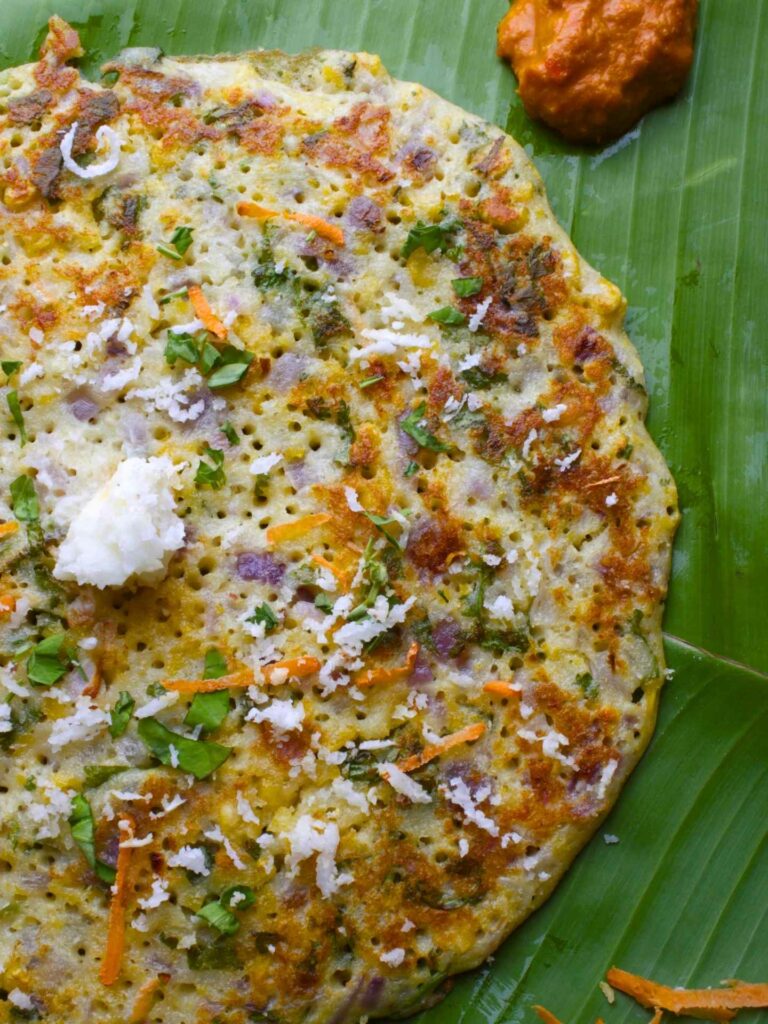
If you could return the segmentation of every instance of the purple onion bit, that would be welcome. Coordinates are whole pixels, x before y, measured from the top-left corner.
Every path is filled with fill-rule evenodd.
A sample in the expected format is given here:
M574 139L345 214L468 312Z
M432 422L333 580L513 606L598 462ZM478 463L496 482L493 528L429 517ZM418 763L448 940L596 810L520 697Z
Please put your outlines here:
M84 422L95 419L101 410L99 404L95 401L87 387L79 387L70 392L67 396L66 401L73 416L79 421Z
M367 197L361 195L353 198L346 208L346 215L350 223L357 228L375 230L379 225L382 218L382 210L374 201Z
M437 655L443 660L456 657L462 648L464 641L463 632L459 623L451 617L446 617L435 624L432 631L432 641Z
M236 558L236 570L239 577L246 581L255 581L276 586L281 583L285 572L285 565L277 561L271 554L264 552L242 552Z
M412 683L428 683L434 680L434 675L428 659L424 652L423 648L420 648L417 655L409 678Z

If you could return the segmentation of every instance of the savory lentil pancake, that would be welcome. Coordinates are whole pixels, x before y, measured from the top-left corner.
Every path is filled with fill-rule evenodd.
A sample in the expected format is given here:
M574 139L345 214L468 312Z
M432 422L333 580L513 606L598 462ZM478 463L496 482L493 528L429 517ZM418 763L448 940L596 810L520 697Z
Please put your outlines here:
M659 625L677 513L674 484L644 425L646 398L640 361L622 329L623 297L582 260L552 217L539 177L521 149L499 130L416 85L391 80L376 56L335 51L170 60L151 50L128 50L105 67L101 86L87 81L68 63L81 53L76 32L54 18L39 63L0 73L0 334L5 434L0 451L0 721L2 812L0 847L0 1018L65 1022L342 1022L410 1012L440 997L449 975L476 965L545 898L606 813L649 739L664 671Z

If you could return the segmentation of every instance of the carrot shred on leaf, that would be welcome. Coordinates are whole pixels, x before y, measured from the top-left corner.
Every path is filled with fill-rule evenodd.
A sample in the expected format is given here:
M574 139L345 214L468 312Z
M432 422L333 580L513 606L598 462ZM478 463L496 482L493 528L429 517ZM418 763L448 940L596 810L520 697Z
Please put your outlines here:
M355 677L354 684L364 688L378 684L392 682L407 677L413 670L419 650L419 644L415 642L410 645L404 665L366 670Z
M511 682L504 680L490 680L484 684L483 689L484 691L498 696L512 698L519 697L520 692Z
M397 767L404 772L410 772L422 766L456 746L466 742L471 742L481 737L485 731L485 723L476 723L465 727L452 734L444 737L438 743L425 747L420 754L413 755L397 763Z
M540 1005L533 1005L533 1009L542 1021L546 1024L562 1024L557 1017L544 1007Z
M196 315L208 331L221 340L227 338L227 328L213 312L199 285L190 285L188 289L189 298Z
M150 979L142 985L138 991L128 1020L128 1024L143 1024L149 1014L157 991L161 983L161 976Z
M768 1007L768 983L747 983L736 981L723 988L715 989L677 989L657 983L612 966L606 976L608 984L632 997L642 1005L652 1009L693 1016L719 1021L730 1021L739 1009Z
M1 523L0 524L0 539L9 536L18 531L19 525L17 521L13 520Z
M134 847L124 845L125 839L132 839L134 835L135 821L128 816L124 816L119 823L123 826L121 833L123 839L118 849L116 873L109 913L106 949L99 970L100 981L106 986L112 985L119 978L125 942L125 927L126 905L129 887L129 877Z
M316 672L320 669L321 663L317 658L310 656L301 656L294 658L288 658L262 667L262 674L267 682L276 684L291 678L303 678Z
M249 669L243 669L217 678L207 679L175 679L163 680L162 684L165 689L181 693L203 693L217 691L232 688L244 688L254 684L255 680L254 673Z
M656 1008L655 1012L650 1024L660 1024L663 1016L664 1011L660 1008Z
M284 523L268 527L265 533L267 543L272 544L294 539L302 536L314 529L323 525L331 520L331 515L327 513L317 513Z

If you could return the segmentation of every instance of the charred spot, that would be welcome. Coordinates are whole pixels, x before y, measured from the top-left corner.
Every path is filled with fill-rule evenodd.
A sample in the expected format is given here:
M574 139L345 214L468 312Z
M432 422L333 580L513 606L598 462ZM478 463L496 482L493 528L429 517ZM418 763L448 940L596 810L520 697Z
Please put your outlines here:
M72 147L73 154L82 154L88 149L98 128L116 117L120 109L119 99L114 92L107 90L100 92L87 91L80 93L75 118L77 125Z
M440 520L425 516L416 520L410 532L406 549L406 553L412 562L420 568L434 573L443 571L450 555L462 549L462 539L459 527L449 519L447 515L442 515Z
M46 111L51 105L53 101L52 93L47 89L39 89L24 96L13 99L9 102L8 116L10 123L18 125L30 125L40 122Z
M328 130L306 136L301 144L304 152L330 166L345 168L370 175L382 183L391 180L395 175L373 155L389 148L389 112L386 107L378 107L366 102L356 104L348 114L336 119Z
M444 407L449 397L459 398L461 394L461 389L455 379L450 367L440 365L429 382L428 400L430 415L439 412Z
M63 164L63 159L59 145L55 144L43 150L37 159L32 169L30 177L32 182L43 197L49 200L55 200L59 198L59 179Z

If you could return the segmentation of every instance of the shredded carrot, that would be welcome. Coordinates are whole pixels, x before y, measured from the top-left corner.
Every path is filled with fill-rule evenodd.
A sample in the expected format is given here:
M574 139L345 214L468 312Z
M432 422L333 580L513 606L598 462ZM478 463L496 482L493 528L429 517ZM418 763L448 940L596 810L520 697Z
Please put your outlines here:
M272 544L297 538L330 521L332 517L327 513L317 513L271 527L266 530L266 542Z
M317 658L310 656L302 656L294 658L288 658L262 667L262 674L268 683L278 683L290 678L303 678L313 674L320 669L321 663ZM272 678L277 675L277 679Z
M650 1024L661 1024L662 1017L664 1011L660 1008L656 1008L655 1012Z
M250 217L255 219L264 220L280 216L279 212L262 206L252 201L238 201L236 208L239 215Z
M424 765L438 756L458 745L478 739L485 731L485 723L475 723L443 738L438 743L425 747L420 754L413 755L397 763L397 767L404 772L410 772Z
M16 598L12 595L2 595L0 598L0 615L5 615L10 614L16 609Z
M89 683L82 689L82 696L95 697L98 695L102 681L102 677L100 665L96 662L93 674Z
M188 288L188 295L196 315L203 323L206 329L222 341L227 337L227 328L215 315L212 310L199 285L190 285Z
M241 216L245 216L260 220L265 220L281 216L286 219L303 225L316 232L316 234L340 246L345 245L345 237L342 229L336 225L316 215L287 211L279 212L249 201L240 201L237 205L237 211Z
M13 520L1 523L0 524L0 539L9 536L18 531L19 525L17 521Z
M379 684L392 682L407 677L413 670L419 650L419 644L415 642L410 645L404 665L367 670L354 678L354 684L360 687L367 687Z
M540 1005L534 1005L532 1008L544 1023L545 1024L562 1024L557 1017L544 1007Z
M736 981L721 989L679 989L662 985L614 967L606 975L608 983L613 987L631 996L642 1005L652 1009L722 1021L731 1020L740 1008L768 1008L768 983L753 984Z
M619 474L589 483L584 485L582 489L590 489L611 483L620 481L622 479L620 474Z
M345 237L342 229L318 216L307 214L289 212L284 214L285 218L304 225L316 232L316 234L326 239L339 246L344 246L345 242Z
M142 985L138 991L128 1020L128 1024L144 1024L146 1018L149 1014L157 991L161 983L161 977L156 977L150 979Z
M349 581L346 573L337 566L319 554L313 554L312 559L316 564L328 570L337 580L344 590L347 588Z
M484 691L498 696L512 698L519 697L519 690L510 682L503 680L490 680L483 685Z
M126 903L129 886L129 875L134 847L120 845L118 851L116 875L110 907L106 948L99 972L99 978L105 986L111 985L119 978L125 942L125 921ZM126 815L120 821L128 823L128 828L121 830L121 837L130 839L134 837L135 821Z
M254 684L255 680L253 672L248 668L216 678L210 679L177 679L163 680L162 684L165 689L181 693L203 693L217 691L232 688L244 688Z

